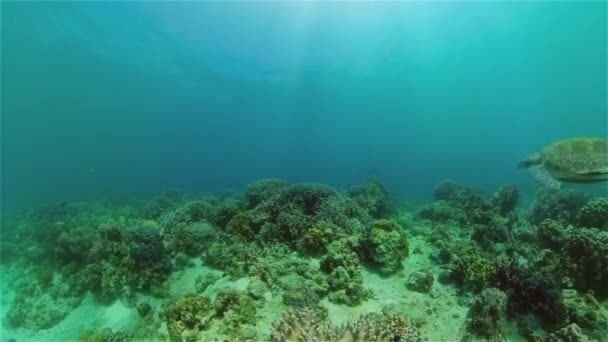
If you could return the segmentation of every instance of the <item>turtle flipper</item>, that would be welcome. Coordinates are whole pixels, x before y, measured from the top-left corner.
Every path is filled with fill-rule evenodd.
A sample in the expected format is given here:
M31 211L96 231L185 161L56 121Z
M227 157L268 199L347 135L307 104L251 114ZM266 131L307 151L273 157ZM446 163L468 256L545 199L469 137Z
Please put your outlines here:
M551 174L547 171L545 167L541 165L535 165L528 168L530 174L535 181L545 187L553 189L561 189L561 183L551 176Z
M588 176L599 176L601 175L608 174L608 168L603 168L605 169L589 170L583 170L575 172L577 175Z

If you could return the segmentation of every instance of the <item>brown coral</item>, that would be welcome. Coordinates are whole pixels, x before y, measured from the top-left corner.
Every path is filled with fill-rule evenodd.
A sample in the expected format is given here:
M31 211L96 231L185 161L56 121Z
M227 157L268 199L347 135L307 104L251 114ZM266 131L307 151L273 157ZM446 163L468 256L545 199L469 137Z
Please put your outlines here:
M319 314L312 309L307 308L300 310L287 312L280 321L273 326L273 331L271 335L272 341L277 342L318 341L339 341L344 342L367 341L371 342L392 341L413 342L424 341L417 328L413 327L405 317L398 315L369 314L360 318L356 321L348 323L340 327L336 327L329 322L323 320Z

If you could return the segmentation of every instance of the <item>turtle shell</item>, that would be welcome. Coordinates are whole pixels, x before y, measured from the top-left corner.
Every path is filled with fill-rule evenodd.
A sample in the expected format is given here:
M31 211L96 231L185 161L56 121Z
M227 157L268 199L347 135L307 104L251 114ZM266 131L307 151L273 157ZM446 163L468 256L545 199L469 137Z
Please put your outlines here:
M591 182L604 180L608 180L608 139L596 137L578 137L558 141L544 148L541 153L544 166L556 178L568 181L579 182Z

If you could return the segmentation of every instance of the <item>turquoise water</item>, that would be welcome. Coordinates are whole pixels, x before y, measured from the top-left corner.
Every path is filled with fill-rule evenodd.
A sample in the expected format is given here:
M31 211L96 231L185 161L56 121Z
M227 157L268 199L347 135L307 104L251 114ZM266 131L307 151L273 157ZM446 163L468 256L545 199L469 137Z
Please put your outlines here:
M550 143L573 137L599 137L595 152L573 148L586 165L608 163L608 6L606 1L483 1L423 2L311 1L271 2L1 1L1 122L0 341L63 341L102 342L151 341L401 341L608 341L608 182L561 183L561 190L543 188L516 164Z
M101 192L113 194L158 192L170 188L214 191L242 187L254 179L271 176L296 181L313 181L341 185L353 184L370 176L380 176L395 192L422 199L439 179L449 178L488 189L509 181L524 184L529 180L513 165L539 147L559 139L578 135L605 136L608 123L606 115L606 3L598 2L326 3L140 3L2 2L2 206L76 198Z

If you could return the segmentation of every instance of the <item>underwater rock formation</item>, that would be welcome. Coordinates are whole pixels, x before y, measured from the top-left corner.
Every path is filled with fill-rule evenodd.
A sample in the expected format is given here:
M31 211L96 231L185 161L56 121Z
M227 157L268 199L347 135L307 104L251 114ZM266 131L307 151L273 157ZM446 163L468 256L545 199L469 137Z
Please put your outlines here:
M423 293L427 293L431 290L434 280L433 274L429 271L425 270L420 270L411 274L407 281L406 286L409 290L415 291Z

